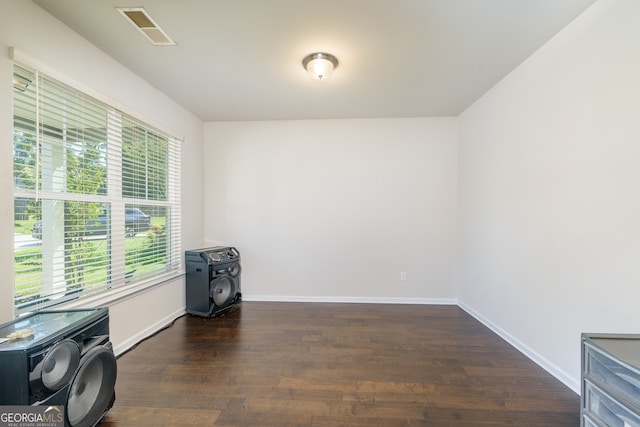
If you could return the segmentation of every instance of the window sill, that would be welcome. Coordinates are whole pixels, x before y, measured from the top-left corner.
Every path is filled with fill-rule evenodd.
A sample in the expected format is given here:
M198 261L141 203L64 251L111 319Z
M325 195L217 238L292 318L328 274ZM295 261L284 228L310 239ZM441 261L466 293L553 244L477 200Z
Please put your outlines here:
M184 276L184 270L168 273L164 275L147 280L134 285L125 285L97 295L78 299L52 307L51 310L63 310L83 308L107 307L114 304L160 287L176 280Z

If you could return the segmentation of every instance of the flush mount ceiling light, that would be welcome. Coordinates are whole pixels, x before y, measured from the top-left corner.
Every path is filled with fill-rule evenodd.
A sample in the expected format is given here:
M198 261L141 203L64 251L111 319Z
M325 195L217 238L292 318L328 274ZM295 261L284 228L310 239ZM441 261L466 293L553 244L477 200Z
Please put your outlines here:
M146 11L144 8L138 7L131 8L115 8L154 45L174 45L176 44L166 33L153 19Z
M307 70L311 77L317 80L326 80L334 69L338 66L338 59L334 56L330 54L321 52L318 52L307 55L302 62L303 67Z

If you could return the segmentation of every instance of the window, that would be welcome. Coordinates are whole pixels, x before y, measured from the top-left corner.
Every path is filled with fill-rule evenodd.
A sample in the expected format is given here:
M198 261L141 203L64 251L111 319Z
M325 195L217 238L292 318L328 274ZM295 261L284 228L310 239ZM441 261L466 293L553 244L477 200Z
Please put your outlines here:
M14 128L13 132L15 271L15 314L39 309L111 290L152 283L180 271L179 139L35 70L15 64L14 69Z

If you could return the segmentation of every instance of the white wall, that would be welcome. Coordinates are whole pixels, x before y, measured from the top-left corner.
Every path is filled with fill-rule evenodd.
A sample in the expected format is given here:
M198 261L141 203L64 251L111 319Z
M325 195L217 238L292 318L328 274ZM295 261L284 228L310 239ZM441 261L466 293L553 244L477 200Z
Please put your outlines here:
M58 73L127 107L141 118L161 125L184 137L182 152L183 171L182 180L183 228L183 247L202 245L202 151L203 125L201 121L69 29L30 1L11 0L0 2L0 101L0 136L2 140L0 155L0 258L4 275L0 285L0 322L10 320L13 315L12 301L13 293L13 251L12 156L11 140L12 126L12 109L9 101L12 95L12 63L8 56L8 48L12 46ZM180 278L136 297L113 305L111 309L111 334L116 350L124 348L185 310L184 279Z
M205 123L205 193L205 236L208 244L231 244L237 246L243 259L242 287L244 296L250 299L427 302L455 302L455 268L457 213L457 120L453 118L415 119L339 120ZM399 280L404 270L407 281Z
M640 297L640 3L636 0L600 0L460 116L460 201L461 271L460 298L462 305L491 325L575 390L579 392L579 342L581 332L639 332L638 302Z

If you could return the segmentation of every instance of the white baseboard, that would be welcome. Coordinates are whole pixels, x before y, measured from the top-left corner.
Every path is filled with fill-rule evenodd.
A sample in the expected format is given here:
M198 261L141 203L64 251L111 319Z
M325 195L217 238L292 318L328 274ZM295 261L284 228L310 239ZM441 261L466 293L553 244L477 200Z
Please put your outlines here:
M556 378L577 394L581 394L580 383L564 371L560 369L538 353L504 330L459 300L458 306L483 324L502 338L515 348Z
M185 307L180 309L162 319L121 343L114 347L114 352L116 356L119 356L135 346L145 339L168 326L174 321L186 313Z
M384 304L411 304L434 305L457 305L457 299L451 298L407 298L385 297L346 297L324 296L291 296L255 295L249 295L243 294L242 299L244 301L284 302L319 302L342 303L361 303Z

